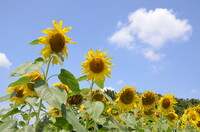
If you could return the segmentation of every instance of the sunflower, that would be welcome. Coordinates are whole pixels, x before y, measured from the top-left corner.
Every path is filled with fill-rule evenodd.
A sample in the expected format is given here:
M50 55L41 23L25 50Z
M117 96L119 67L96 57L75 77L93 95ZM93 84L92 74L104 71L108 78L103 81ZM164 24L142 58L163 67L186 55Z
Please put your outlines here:
M199 122L200 118L200 117L196 111L192 109L192 110L189 111L187 115L188 118L190 122L196 124L198 120Z
M200 120L198 121L194 124L193 125L196 130L200 130Z
M119 111L117 108L111 108L107 110L107 113L111 115L117 120L119 120L119 114L120 116Z
M44 77L40 75L41 74L37 71L33 72L30 74L23 75L26 76L30 77L30 83L25 84L21 85L21 86L24 91L23 93L27 96L38 96L34 89L34 85L37 80L44 80Z
M9 99L11 100L10 101L15 103L16 104L23 104L25 100L26 96L24 95L24 91L21 86L15 86L13 87L9 87L7 92L5 93L9 94L15 91L18 93L13 97Z
M53 84L53 86L57 86L62 88L65 89L65 90L68 94L70 91L69 87L66 85L60 82L56 82L58 83Z
M49 115L50 115L54 117L61 117L62 115L61 116L61 112L58 108L52 107L50 109L49 107L49 112L50 110Z
M61 20L58 24L56 21L52 21L54 28L47 28L47 30L43 30L40 32L42 32L48 35L49 36L38 37L40 38L38 38L40 42L38 43L43 44L45 44L45 46L41 53L39 54L43 54L43 57L46 61L46 59L50 58L52 52L54 52L62 56L63 55L65 55L67 59L68 58L68 54L67 52L68 50L66 45L64 44L68 43L72 43L74 44L76 43L71 41L72 39L64 35L65 34L73 27L67 27L62 28L62 22ZM53 60L52 63L57 65L58 61L56 57L53 57Z
M158 98L157 94L151 91L147 91L143 93L140 100L140 105L143 110L144 108L144 111L147 111L151 109L154 109L156 104L157 104L158 100Z
M90 100L95 101L106 101L106 99L102 93L99 89L95 89L93 90L92 91L92 99ZM90 98L90 93L87 94L88 98L89 100Z
M160 112L162 112L166 114L170 112L174 111L174 104L178 102L174 99L174 95L167 94L162 97L161 98L159 101L159 108L158 108Z
M146 116L153 116L155 113L155 109L151 108L153 109L144 110L142 114Z
M174 112L170 112L166 115L170 120L167 121L170 123L176 123L178 120L178 115Z
M129 86L127 86L123 88L118 94L116 101L115 101L117 105L120 110L125 110L129 111L133 110L133 108L137 107L136 102L136 100L140 99L139 98L136 92L134 91L137 89Z
M196 106L195 105L194 109L199 115L200 117L200 104Z
M105 76L109 77L110 79L111 69L108 67L114 64L109 62L108 61L112 59L112 57L108 57L107 59L107 55L106 52L101 52L100 50L96 50L96 52L95 53L92 49L88 52L88 56L85 55L85 58L88 60L82 63L82 70L83 68L82 74L86 73L87 74L87 78L88 80L101 81L105 81Z
M68 97L66 103L67 104L72 105L70 106L75 105L81 105L83 100L83 96L80 94L76 94L78 95L73 95Z

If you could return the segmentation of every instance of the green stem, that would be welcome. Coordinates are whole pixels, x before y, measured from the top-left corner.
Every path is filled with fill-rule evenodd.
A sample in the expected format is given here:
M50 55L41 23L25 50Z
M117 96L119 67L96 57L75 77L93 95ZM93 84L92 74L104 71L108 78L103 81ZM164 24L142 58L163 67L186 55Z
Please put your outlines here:
M54 74L56 75L51 75L53 76L48 77L47 81L51 78L55 76L58 76L60 74Z
M92 92L92 91L94 83L94 81L93 79L90 87L90 96L89 100L91 103L92 100L92 95L93 97ZM88 132L89 119L89 114L87 114L86 122L86 126L85 127Z
M39 118L42 104L42 99L40 98L38 109L37 115L36 116L35 129L37 131L40 120ZM44 75L44 79L47 83L47 77L50 65L51 61L53 57L51 56L48 62L46 67L46 71Z

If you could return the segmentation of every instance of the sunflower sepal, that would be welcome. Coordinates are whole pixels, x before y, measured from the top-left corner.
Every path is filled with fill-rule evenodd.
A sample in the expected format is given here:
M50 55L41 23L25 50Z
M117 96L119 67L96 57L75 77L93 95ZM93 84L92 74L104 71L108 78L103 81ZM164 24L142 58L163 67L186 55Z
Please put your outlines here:
M96 81L93 82L100 88L103 89L104 87L104 81L100 80Z
M35 45L40 44L41 41L38 39L34 40L33 41L28 44L30 45Z
M56 57L56 59L60 65L61 66L63 66L64 58L63 56L55 52L52 52L51 55L55 60Z
M79 82L87 80L87 75L84 75L78 78L77 79L78 83Z
M59 75L58 76L59 80L64 84L68 86L72 92L77 93L77 94L81 92L80 91L79 84L77 80L72 73L65 69L61 69L61 71Z

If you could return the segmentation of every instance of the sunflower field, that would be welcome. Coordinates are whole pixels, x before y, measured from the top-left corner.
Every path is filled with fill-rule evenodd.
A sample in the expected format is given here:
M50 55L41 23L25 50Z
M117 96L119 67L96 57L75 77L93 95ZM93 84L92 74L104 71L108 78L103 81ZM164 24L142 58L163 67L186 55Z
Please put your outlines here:
M30 45L44 44L44 48L40 51L41 57L37 58L32 62L27 62L20 65L10 74L10 78L19 77L16 81L9 84L6 95L0 98L0 102L6 101L10 100L9 108L3 109L0 110L0 131L5 132L90 132L172 132L195 132L200 131L200 104L195 105L182 110L182 114L177 114L177 100L174 95L168 93L162 96L160 96L152 91L146 91L140 94L136 92L136 88L131 86L124 86L119 93L117 93L111 90L104 90L104 83L106 79L111 77L111 69L114 64L110 62L113 57L109 57L106 51L104 52L98 49L96 50L90 49L85 56L84 54L85 60L82 64L82 72L83 76L76 78L71 72L66 69L60 69L60 73L53 75L49 75L50 65L58 65L62 66L64 61L68 56L68 49L66 45L67 43L76 44L66 34L72 27L62 27L62 21L58 22L52 21L54 27L41 31L47 35L30 42ZM48 84L52 77L57 77L61 82L56 82L51 86ZM85 80L89 84L89 88L82 88L78 83ZM94 89L94 85L98 86L98 89Z

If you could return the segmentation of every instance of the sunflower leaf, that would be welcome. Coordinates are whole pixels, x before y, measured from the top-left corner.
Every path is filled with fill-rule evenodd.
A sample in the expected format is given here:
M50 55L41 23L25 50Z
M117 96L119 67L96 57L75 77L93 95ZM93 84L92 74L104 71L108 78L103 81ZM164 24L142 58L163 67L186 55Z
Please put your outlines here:
M104 87L104 81L98 80L99 81L95 81L95 83L99 88L103 89Z
M84 75L78 78L77 79L78 82L83 81L87 79L87 75Z
M79 121L77 117L74 112L70 109L68 109L70 108L66 109L66 118L68 122L72 125L75 130L75 131L80 132L86 132L86 130L83 126Z
M103 111L104 109L104 104L103 103L99 101L93 102L92 103L89 101L85 101L84 104L86 108L87 113L93 118L98 118Z
M13 120L8 120L6 121L2 124L0 126L0 130L3 132L16 132L17 130L17 121Z
M78 81L76 79L72 73L64 69L61 69L61 72L58 76L59 80L64 84L68 86L72 91L72 92L77 93L79 93L80 92L79 85Z
M38 39L34 40L33 41L28 44L30 45L36 45L40 43L40 40Z
M8 117L18 113L21 113L21 111L17 108L14 109L8 112L4 115L2 119L4 120L5 119Z
M19 66L14 70L13 71L10 75L9 79L10 78L17 76L21 76L30 71L38 71L42 68L45 63L45 61L40 58L37 58L34 63L30 62L28 62L24 63Z
M43 80L37 80L34 86L34 88L38 95L51 106L56 108L60 108L62 103L63 103L63 101L60 96L62 96L62 94L60 95L57 94L60 93L61 91L60 92L58 88L56 92L55 88L53 91L51 88L49 88L47 83Z
M29 76L25 76L18 79L18 80L10 84L9 87L12 87L25 84L30 83L30 77Z
M10 99L10 97L12 93L9 94L1 97L0 98L0 102L2 102Z

